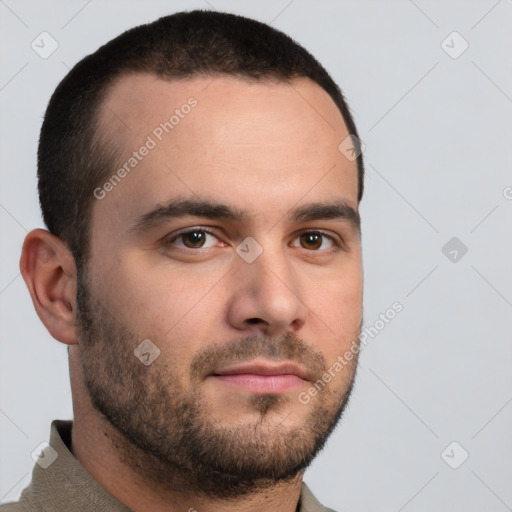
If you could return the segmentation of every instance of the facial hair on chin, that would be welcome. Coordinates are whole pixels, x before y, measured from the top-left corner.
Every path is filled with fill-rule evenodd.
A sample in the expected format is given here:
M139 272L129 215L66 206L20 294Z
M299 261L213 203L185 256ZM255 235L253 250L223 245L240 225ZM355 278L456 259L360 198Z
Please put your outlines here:
M119 321L115 315L90 294L86 285L79 280L77 292L77 323L81 361L85 384L94 407L104 416L109 426L106 433L118 449L121 459L143 476L161 486L185 493L197 492L221 499L233 498L272 486L279 482L291 481L311 463L340 419L350 397L356 372L356 357L352 362L350 378L341 396L326 388L321 391L302 425L284 428L263 421L270 413L286 406L286 398L274 395L251 396L250 403L259 414L260 421L231 427L224 426L213 416L201 391L200 381L211 369L223 364L258 356L296 361L308 367L319 379L326 369L325 358L291 333L274 340L261 335L249 337L227 343L209 345L195 355L189 370L190 391L183 382L184 374L168 354L155 360L150 366L143 365L132 352L144 338L135 334Z

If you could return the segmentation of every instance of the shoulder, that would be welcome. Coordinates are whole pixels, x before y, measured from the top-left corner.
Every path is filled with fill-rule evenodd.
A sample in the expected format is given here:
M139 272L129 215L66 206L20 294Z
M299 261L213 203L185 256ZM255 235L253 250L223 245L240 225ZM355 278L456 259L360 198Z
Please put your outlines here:
M24 505L19 502L12 502L10 503L0 504L0 512L30 512Z
M52 499L50 495L53 489L59 489L61 486L61 479L58 473L58 464L52 464L51 469L45 469L49 467L41 466L36 462L33 467L32 474L32 478L28 486L23 489L17 502L0 503L0 512L47 512L50 510L55 510ZM66 443L69 442L72 424L72 420L53 420L50 429L50 439L49 446L59 453L59 463L63 465L63 459L69 459L72 454L66 455L67 450ZM64 467L60 472L61 475L66 474L70 467L64 463Z
M22 492L19 500L15 502L11 502L0 504L0 512L45 512L46 509L39 505L36 499L34 499L35 495L34 494L33 483L31 482Z

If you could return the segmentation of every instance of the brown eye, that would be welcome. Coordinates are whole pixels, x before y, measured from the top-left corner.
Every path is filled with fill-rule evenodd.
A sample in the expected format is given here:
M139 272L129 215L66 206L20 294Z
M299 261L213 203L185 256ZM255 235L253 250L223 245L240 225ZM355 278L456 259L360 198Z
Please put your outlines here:
M182 234L178 237L182 239L184 245L189 248L201 248L205 244L206 238L206 232L197 230L199 231L193 231Z
M211 248L220 242L219 238L211 231L205 228L196 228L188 231L184 231L168 238L165 240L165 244L169 246L176 246L185 249L204 249Z
M308 231L301 234L298 238L299 242L299 246L305 249L316 251L328 249L332 249L335 245L334 239L330 236L322 232L318 231ZM324 245L327 243L327 246Z
M321 247L323 239L322 235L318 233L310 232L312 233L305 233L300 236L301 245L305 248L310 249L317 249Z

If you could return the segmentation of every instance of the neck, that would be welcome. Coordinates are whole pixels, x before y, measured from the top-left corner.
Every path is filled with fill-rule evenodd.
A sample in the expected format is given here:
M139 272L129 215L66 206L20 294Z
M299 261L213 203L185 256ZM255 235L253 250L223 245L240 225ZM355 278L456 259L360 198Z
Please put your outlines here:
M141 451L131 443L106 420L92 405L86 391L80 384L79 378L73 378L79 368L75 367L71 372L72 380L74 419L72 433L71 451L81 464L102 487L128 507L136 512L150 510L154 512L194 511L225 512L296 512L300 496L302 481L302 474L297 475L293 480L276 483L268 483L222 498L209 496L191 484L189 477L183 477L176 468L162 467L161 477L147 472L146 467L158 467L152 455ZM152 459L147 465L148 459Z

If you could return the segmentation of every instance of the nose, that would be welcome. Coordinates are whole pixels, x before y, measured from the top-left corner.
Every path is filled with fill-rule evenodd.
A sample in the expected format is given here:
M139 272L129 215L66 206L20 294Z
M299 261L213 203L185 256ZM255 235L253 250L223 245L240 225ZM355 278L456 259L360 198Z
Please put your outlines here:
M300 277L284 254L277 252L271 256L268 251L264 251L262 255L250 264L239 260L237 271L233 273L232 293L228 305L228 321L232 327L250 334L264 334L268 336L275 336L287 331L297 333L305 324L308 309L303 299L303 291L300 286Z

